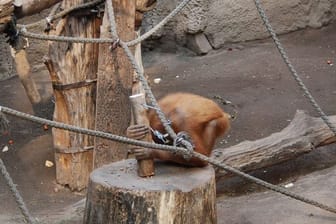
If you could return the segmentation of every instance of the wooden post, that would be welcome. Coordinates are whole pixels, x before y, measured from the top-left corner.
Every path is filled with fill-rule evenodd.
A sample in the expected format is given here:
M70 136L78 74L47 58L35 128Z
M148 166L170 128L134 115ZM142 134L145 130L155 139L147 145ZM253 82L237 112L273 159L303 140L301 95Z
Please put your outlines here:
M135 124L141 124L146 126L149 127L149 121L146 113L146 109L144 107L145 102L146 104L145 95L143 94L138 94L130 96L130 97L132 104L132 109ZM138 159L137 157L138 165L138 174L140 177L144 177L153 176L154 174L154 162L152 158L144 159ZM149 133L141 140L145 141L152 142L152 138L150 133Z
M130 223L175 224L216 224L216 201L214 172L212 166L197 168L184 167L166 163L156 163L156 176L149 178L138 178L136 170L136 160L130 159L110 164L94 170L90 176L90 180L84 217L84 224L100 224L111 223L126 224Z
M16 70L22 84L30 101L33 105L41 102L41 97L37 89L35 82L32 78L31 73L31 68L27 58L27 55L25 49L22 49L16 52L13 48L11 49L14 53L14 58L16 66Z
M134 70L133 79L133 84L132 91L133 95L130 97L132 105L133 119L133 124L140 124L145 125L149 127L149 122L146 110L144 106L146 103L145 95L146 95L141 83L140 82L137 77L137 74ZM151 176L155 174L154 162L153 159L145 159L141 160L137 159L138 163L138 175L142 177L146 177ZM138 43L135 47L135 59L137 62L141 71L144 72L142 60L141 47L141 43ZM137 27L137 25L142 23L136 18L135 22L136 26L136 37L140 37L140 31L141 27ZM152 138L150 133L148 133L143 140L150 142L152 142ZM140 0L142 1L137 1L137 8L139 3L144 4L144 0Z
M97 87L96 130L108 132L118 135L125 135L127 129L130 124L131 112L131 105L128 97L132 94L132 77L133 71L128 59L121 48L111 49L111 44L101 44L99 50L99 57L98 74ZM116 22L119 38L125 41L134 39L135 35L134 31L135 13L135 1L123 0L113 0L114 13L116 17ZM99 167L105 164L127 158L126 145L104 139L96 138L95 140L94 163L94 167ZM107 13L107 9L105 9L105 14L103 20L103 24L101 28L101 38L111 37L110 32L110 26Z
M55 103L54 120L86 128L94 129L95 125L94 117L95 113L95 105L96 79L98 59L98 44L84 43L49 42L49 54L50 60L49 65L53 82L54 94L56 99ZM53 129L53 140L55 149L56 175L56 181L60 184L69 186L73 190L80 190L86 187L90 172L92 171L94 137L57 129ZM93 11L86 11L87 15L70 15L60 20L52 34L58 35L93 38L99 38L99 28L101 21ZM70 0L64 0L61 8L66 9L75 5L81 4L86 1Z

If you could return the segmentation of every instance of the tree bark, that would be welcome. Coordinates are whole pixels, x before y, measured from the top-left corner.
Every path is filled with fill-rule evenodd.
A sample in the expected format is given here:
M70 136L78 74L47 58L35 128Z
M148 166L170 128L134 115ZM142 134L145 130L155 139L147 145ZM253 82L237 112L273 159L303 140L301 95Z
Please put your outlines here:
M49 46L49 54L50 58L49 67L53 70L50 75L53 83L55 99L55 105L54 120L86 128L94 129L95 125L94 117L95 113L95 105L96 79L98 55L98 45L89 43L84 44L78 43L51 42ZM93 159L93 151L94 137L57 129L53 129L53 138L55 150L56 172L56 180L60 184L69 186L73 190L80 190L86 187L89 175L92 169ZM69 16L62 19L56 26L55 35L74 36L92 38L98 38L101 21L94 13L83 16ZM74 5L81 4L84 2L76 0L64 0L62 8L66 9Z
M111 49L109 44L101 44L99 50L98 80L97 85L97 97L96 120L96 130L103 131L125 136L127 127L130 125L131 111L131 107L129 97L132 93L132 77L133 71L128 59L121 48ZM135 35L134 31L135 13L135 1L121 0L113 0L114 11L119 38L125 41L134 39ZM123 144L104 139L96 138L95 140L94 163L94 167L99 167L105 164L127 158L127 147ZM110 27L106 8L103 20L103 24L101 28L101 38L111 37L110 32Z
M311 117L302 111L297 111L297 112L294 118L288 126L280 132L271 135L265 138L254 141L245 141L237 145L223 149L215 149L211 157L233 167L245 172L248 172L267 167L295 158L303 154L308 153L315 149L317 147L330 144L336 141L336 137L333 133L320 118ZM218 179L228 177L230 174L220 169L216 168L216 178ZM336 116L329 116L330 121L335 125L336 123Z
M156 166L157 175L151 178L139 178L137 175L135 160L124 160L96 169L91 173L87 197L84 219L84 224L99 224L110 223L127 224L131 223L174 224L216 224L216 208L215 181L213 168L209 166L201 168L193 168L158 162Z

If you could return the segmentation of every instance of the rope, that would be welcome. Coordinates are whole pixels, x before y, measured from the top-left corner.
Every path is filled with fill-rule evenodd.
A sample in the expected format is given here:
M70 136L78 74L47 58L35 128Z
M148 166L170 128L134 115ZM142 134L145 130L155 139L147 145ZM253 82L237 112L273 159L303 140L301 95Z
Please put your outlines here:
M247 180L257 184L271 190L282 194L295 199L322 209L336 214L336 209L313 200L304 197L295 193L291 192L284 188L276 185L271 184L267 182L240 171L234 168L219 162L196 152L192 152L192 156L208 162L211 164L216 166L228 172L232 173L241 177Z
M84 43L114 43L115 41L114 39L106 38L84 38L70 37L51 35L38 34L30 32L23 28L31 28L45 22L45 20L42 20L35 23L26 25L18 24L17 26L21 29L19 34L27 38L32 38L42 40L57 41L61 42ZM139 37L131 41L124 43L128 46L133 46L143 41L148 38L154 33L156 32L169 22L172 18L184 8L191 0L184 0L169 14L160 22L147 32ZM96 1L73 7L60 13L55 15L52 19L56 19L66 15L70 12L80 9L85 8L91 7L101 3L103 0ZM118 35L113 35L116 36Z
M32 224L36 223L36 221L30 214L21 196L8 172L1 158L0 159L0 171L12 193L19 208L24 217L25 221L30 224Z
M75 37L71 37L52 35L37 34L35 33L29 32L23 27L24 28L20 29L19 34L27 38L32 38L40 40L56 41L61 42L83 43L99 43L97 44L106 43L113 43L116 41L115 40L108 38L87 38Z
M178 147L149 143L107 133L77 127L28 115L5 107L0 107L0 111L19 117L33 121L42 124L47 124L50 126L58 128L77 132L83 134L91 135L116 141L123 143L128 144L174 152L178 152L189 157L192 156L208 162L223 169L269 189L301 201L315 206L330 212L336 213L336 209L330 207L288 191L284 188L276 186L242 172L196 152L190 150L190 146L192 146L189 142L182 140L187 148ZM163 20L152 29L140 37L132 41L127 42L119 41L119 44L125 52L138 76L139 79L143 86L151 105L155 108L159 118L167 132L174 140L178 137L169 125L170 123L166 118L164 114L159 108L158 104L151 90L132 53L128 47L139 43L147 38L159 29L178 13L190 0L185 0L178 6ZM315 108L332 131L336 134L336 129L329 121L327 117L315 101L293 67L283 49L264 12L260 6L259 0L255 0L258 11L277 46L280 53L293 75L298 84ZM116 40L119 40L116 29L112 3L111 1L107 1L107 5L111 27L112 36L114 39L75 38L71 37L65 37L41 35L29 33L24 28L20 32L22 36L45 40L73 42L88 43L116 43Z
M284 188L268 183L262 180L249 175L242 172L234 168L228 166L194 151L192 151L192 147L191 143L182 139L184 145L187 146L187 151L183 151L188 153L189 158L193 156L214 165L219 167L227 171L242 177L246 179L262 186L268 189L278 192L287 196L320 208L333 213L336 213L336 209L313 200L304 197L296 194L289 191ZM155 98L150 89L146 80L143 75L143 74L132 53L128 47L127 44L120 40L119 44L123 48L133 67L138 75L141 82L146 92L160 119L165 128L168 133L175 141L177 137L163 113L160 109ZM114 17L112 2L108 1L107 3L112 36L117 39L118 39Z
M49 23L53 21L54 20L61 18L66 15L74 11L75 11L92 7L100 4L104 2L106 0L93 0L95 1L85 3L78 5L76 5L65 10L53 16L52 17L53 13L52 11L49 16L46 18L41 20L34 23L28 24L27 25L21 24L17 24L17 27L21 28L25 27L26 28L31 28L42 25L47 21ZM57 3L53 9L57 10L58 7L55 7L60 3Z
M153 107L156 108L155 110L165 129L169 135L173 138L174 142L177 137L177 136L173 129L171 128L170 123L167 119L164 114L161 110L154 95L151 90L145 77L138 64L137 63L133 54L126 43L119 39L116 28L115 18L114 13L113 6L111 1L107 1L107 6L108 14L111 30L112 38L119 40L119 44L124 51L130 62L134 70L135 70L142 85L146 94L147 100L148 98L150 102ZM187 157L185 158L190 158L190 152L193 151L193 147L191 143L183 139L180 139L180 143L185 146L188 151L189 151L188 155L183 155Z
M127 42L127 46L133 46L143 41L149 37L156 32L166 24L182 10L191 0L183 0L177 7L160 22L156 25L150 30L141 36L134 40Z
M5 107L0 107L0 111L10 115L37 123L42 124L46 124L52 127L88 135L93 136L99 137L122 143L138 146L162 150L180 154L194 157L200 159L218 167L228 172L232 173L252 182L271 190L282 194L295 199L320 208L329 212L336 213L336 209L313 200L304 197L289 191L285 188L268 183L262 180L240 171L236 169L218 161L193 151L191 152L182 147L176 147L167 145L163 145L140 141L99 131L92 130L78 127L58 122L52 121L27 114Z
M284 49L270 23L267 16L266 15L264 10L261 5L260 0L254 0L257 10L273 40L279 52L285 63L288 67L292 75L300 88L304 93L304 94L315 109L318 113L321 118L334 134L335 136L336 134L336 126L333 125L329 120L327 116L315 100L305 85L292 64L289 59Z
M78 127L71 125L42 118L31 115L2 106L0 106L0 115L1 112L26 120L43 125L45 124L49 126L78 133L102 138L126 144L138 146L146 148L158 149L182 154L187 150L182 147L177 147L166 145L157 144L153 143L136 140L125 137L99 131Z

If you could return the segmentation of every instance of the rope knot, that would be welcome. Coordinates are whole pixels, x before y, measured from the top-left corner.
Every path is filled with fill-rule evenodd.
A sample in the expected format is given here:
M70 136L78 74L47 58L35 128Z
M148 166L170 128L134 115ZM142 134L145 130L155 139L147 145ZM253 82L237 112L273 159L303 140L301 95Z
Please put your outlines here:
M119 45L120 47L120 39L118 38L115 40L114 40L109 48L110 50L111 51L115 50Z
M174 140L173 145L176 147L181 147L185 148L185 149L182 155L184 159L189 160L191 159L193 150L194 150L194 145L190 136L187 132L183 131L182 131L178 133L177 132L177 136Z

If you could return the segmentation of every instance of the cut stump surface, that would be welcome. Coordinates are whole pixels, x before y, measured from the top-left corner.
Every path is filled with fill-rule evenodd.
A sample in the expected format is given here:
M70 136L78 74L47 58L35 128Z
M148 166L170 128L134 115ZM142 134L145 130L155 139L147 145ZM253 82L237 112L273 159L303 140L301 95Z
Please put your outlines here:
M91 174L86 205L85 217L84 223L158 223L163 224L170 223L179 224L198 223L203 224L212 223L216 223L215 190L215 177L213 168L209 166L202 168L196 168L184 167L169 163L156 162L156 176L148 178L142 178L137 175L137 167L136 160L132 159L106 165L96 170Z

